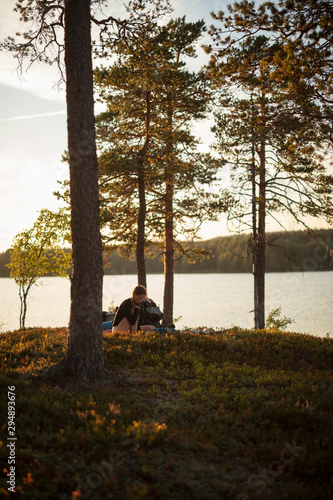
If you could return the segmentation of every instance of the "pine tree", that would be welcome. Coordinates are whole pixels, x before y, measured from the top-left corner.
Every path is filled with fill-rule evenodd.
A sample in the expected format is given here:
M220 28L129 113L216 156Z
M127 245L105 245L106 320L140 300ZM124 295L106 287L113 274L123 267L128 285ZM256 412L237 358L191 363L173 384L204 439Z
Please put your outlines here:
M138 280L139 284L146 286L145 251L146 234L145 227L147 211L146 200L146 179L151 171L149 152L154 121L154 103L158 60L161 56L156 52L155 41L150 24L140 34L140 38L129 43L120 41L114 49L119 58L111 68L99 68L95 70L95 82L101 101L107 103L107 110L97 117L97 133L100 147L99 166L100 188L102 212L102 225L112 227L112 232L105 232L105 243L113 243L124 243L128 254L135 249Z
M332 94L333 88L332 75L333 19L333 0L282 0L278 2L265 2L256 9L253 2L244 0L240 3L236 2L229 7L229 16L223 13L213 14L213 18L223 23L223 28L214 28L212 32L213 38L212 48L219 46L222 37L230 48L249 37L257 36L258 32L267 33L269 37L279 43L281 48L275 69L271 76L287 89L295 110L322 122L329 126L329 120L332 115Z
M252 228L251 244L253 256L254 276L255 328L264 328L265 322L264 310L265 244L268 243L265 232L267 215L277 219L280 212L289 212L300 222L306 214L332 220L332 197L331 178L325 174L323 155L319 153L322 138L318 124L302 114L294 115L290 94L278 78L271 77L278 72L283 47L279 43L262 36L240 38L237 44L227 39L218 38L221 47L213 52L208 71L215 86L224 89L226 96L222 97L220 103L224 110L216 112L216 123L215 130L218 141L217 147L225 160L233 165L234 192L229 207L229 217ZM230 21L224 20L226 28ZM239 176L240 169L245 173ZM207 51L212 52L211 46Z
M101 68L97 70L95 79L101 98L107 105L107 111L99 116L97 130L101 149L100 162L100 184L102 192L102 217L110 232L105 229L105 237L124 243L126 248L131 250L136 243L137 266L139 275L139 254L143 260L143 239L146 247L163 252L165 268L164 314L166 323L171 323L173 314L173 277L176 245L179 255L189 253L176 238L177 230L183 236L196 234L197 229L204 217L214 217L213 209L221 205L204 191L204 185L213 182L217 167L211 156L197 153L198 144L191 132L191 122L205 117L209 96L207 83L202 76L187 71L181 57L194 55L193 47L204 27L203 22L186 23L184 18L172 21L152 32L143 32L141 37L132 43L121 44L117 49L121 55L110 69ZM146 231L138 225L144 212ZM189 220L193 222L191 228L185 226ZM135 234L142 237L135 240ZM165 244L160 244L162 236Z
M82 382L107 377L104 365L102 342L102 301L103 261L100 228L100 220L94 109L91 27L92 22L101 27L100 38L103 47L105 43L111 44L120 38L130 38L144 25L152 19L157 19L164 11L160 8L160 0L134 0L129 2L133 12L123 21L111 16L105 19L96 19L96 11L104 2L97 0L54 0L38 2L31 0L19 0L13 8L21 14L21 20L31 24L32 28L21 34L16 34L20 41L10 36L1 46L15 53L22 68L26 60L30 64L36 61L50 64L56 61L66 82L66 93L68 117L68 147L70 174L70 190L73 272L71 291L71 310L69 340L65 358L51 368L48 375L57 378L66 377ZM151 5L152 9L147 12L147 5Z

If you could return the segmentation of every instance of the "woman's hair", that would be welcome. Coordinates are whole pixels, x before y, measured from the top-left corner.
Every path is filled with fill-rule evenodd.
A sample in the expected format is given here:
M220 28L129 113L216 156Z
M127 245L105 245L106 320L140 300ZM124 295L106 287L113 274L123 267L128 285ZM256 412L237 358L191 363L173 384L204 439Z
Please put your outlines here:
M132 297L134 297L134 295L138 296L139 295L143 295L147 296L147 292L145 287L141 285L139 285L134 288L132 293Z

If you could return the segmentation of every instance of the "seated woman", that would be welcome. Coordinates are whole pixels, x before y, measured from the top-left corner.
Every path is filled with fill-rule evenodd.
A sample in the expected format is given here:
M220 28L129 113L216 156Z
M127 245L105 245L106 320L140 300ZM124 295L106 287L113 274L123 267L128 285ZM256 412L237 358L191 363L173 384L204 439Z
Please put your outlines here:
M139 285L134 288L131 298L124 300L119 307L113 322L112 331L135 332L142 330L150 330L155 328L148 325L140 326L139 319L140 305L143 299L146 298L147 294L145 287Z

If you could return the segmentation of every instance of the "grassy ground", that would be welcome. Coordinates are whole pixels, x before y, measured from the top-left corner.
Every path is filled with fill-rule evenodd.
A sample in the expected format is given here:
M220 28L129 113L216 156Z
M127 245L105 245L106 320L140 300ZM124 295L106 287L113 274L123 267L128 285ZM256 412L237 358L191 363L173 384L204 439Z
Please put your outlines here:
M62 358L65 350L68 333L66 329L30 329L0 335L1 383L1 460L2 466L0 498L9 498L10 478L15 479L17 499L165 499L238 500L257 499L333 499L333 340L298 334L264 331L256 332L236 329L215 333L210 336L187 333L158 334L154 332L134 335L105 333L104 338L105 361L110 374L110 381L96 384L86 393L73 388L44 385L41 375L44 369ZM15 419L15 441L8 440L8 423L14 421L8 414L8 392L14 393L16 409ZM15 459L15 470L10 468L10 459Z

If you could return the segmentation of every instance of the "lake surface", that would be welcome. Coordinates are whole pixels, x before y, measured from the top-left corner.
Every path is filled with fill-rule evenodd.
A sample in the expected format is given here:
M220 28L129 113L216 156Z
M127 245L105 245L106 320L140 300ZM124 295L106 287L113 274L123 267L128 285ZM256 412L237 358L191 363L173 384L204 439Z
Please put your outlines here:
M253 276L249 274L219 274L175 274L174 316L176 328L197 327L227 328L234 326L253 328ZM266 317L271 310L281 307L281 315L294 320L288 328L292 331L311 334L322 337L329 333L333 336L333 272L308 272L306 273L267 273L266 278ZM70 306L70 282L65 279L55 277L42 280L44 284L33 288L29 295L26 326L59 327L68 326ZM10 278L0 278L0 332L19 328L19 313L20 305L17 285ZM116 306L129 295L137 283L135 275L104 276L103 299L103 309L106 311L112 300ZM163 275L148 275L148 294L163 310L163 295L164 279Z

